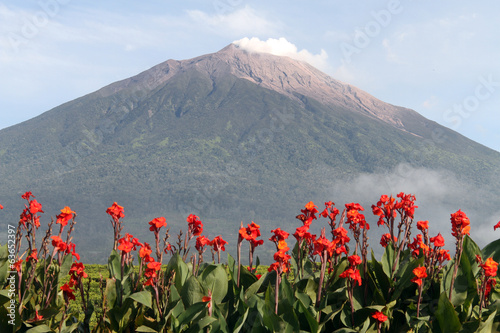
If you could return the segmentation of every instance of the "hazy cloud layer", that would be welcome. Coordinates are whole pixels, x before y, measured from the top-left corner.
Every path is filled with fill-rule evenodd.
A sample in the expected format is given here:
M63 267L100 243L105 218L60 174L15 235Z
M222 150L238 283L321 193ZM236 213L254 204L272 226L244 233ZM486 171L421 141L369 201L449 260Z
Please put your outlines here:
M376 222L379 219L372 214L371 205L376 203L382 194L395 196L401 192L415 194L418 208L415 213L415 220L428 220L431 237L440 232L446 240L446 248L454 252L454 240L451 234L450 214L460 209L466 213L471 221L471 237L481 248L500 237L500 231L494 232L493 227L500 219L500 211L491 200L496 200L487 189L480 188L459 179L451 172L431 170L424 168L414 168L406 164L400 164L391 171L369 174L360 174L344 180L333 180L329 186L329 194L339 209L343 208L345 203L354 202L360 202L365 209L365 216L372 227L370 244L377 249L381 234L387 232L385 227L377 227ZM413 236L419 231L413 228Z

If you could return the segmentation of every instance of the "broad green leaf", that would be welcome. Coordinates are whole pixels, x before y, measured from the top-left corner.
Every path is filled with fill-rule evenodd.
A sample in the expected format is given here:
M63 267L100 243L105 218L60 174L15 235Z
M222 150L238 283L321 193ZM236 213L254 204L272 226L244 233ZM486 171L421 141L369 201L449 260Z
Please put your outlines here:
M40 325L29 329L29 330L26 331L26 333L39 333L52 332L52 330L46 325Z
M437 309L434 314L437 320L438 326L441 332L459 332L461 328L461 324L459 320L458 316L453 306L449 300L445 292L442 292L439 298Z
M110 275L111 278L115 278L117 280L121 280L121 258L117 251L116 250L112 250L111 254L108 259L108 268Z
M310 332L318 332L318 329L319 325L316 319L312 313L310 312L309 308L305 306L303 302L299 299L298 298L298 303L301 311L304 315L305 316L309 326L310 330Z
M198 315L202 312L206 310L207 306L207 303L203 302L199 302L193 304L189 307L182 313L179 315L178 319L181 325L186 325L190 322Z
M478 331L477 329L476 333L488 333L493 332L495 331L493 327L494 320L497 312L497 310L496 310L492 312L485 321L482 321L480 325Z
M106 287L105 292L107 307L108 309L112 309L115 305L117 297L116 286L116 281L112 279L107 279L106 282Z
M273 272L269 272L261 276L261 278L259 279L250 286L247 289L245 293L245 298L249 299L252 295L256 294L264 282L268 280L272 277L275 277L274 273L273 275Z
M158 333L157 331L147 326L143 325L139 327L136 330L136 332L153 333Z
M210 265L204 269L202 274L199 279L202 285L208 290L212 291L212 297L213 301L217 303L221 303L227 293L228 289L228 282L226 270L224 268L221 264L216 265Z
M497 240L492 242L484 247L482 250L483 259L485 260L490 257L497 262L500 262L500 239Z
M187 308L196 303L201 302L204 296L208 296L204 291L201 285L196 277L190 276L187 280L182 289L180 294L183 302L186 308Z
M386 246L385 250L382 256L381 262L384 273L389 277L392 278L392 271L394 264L396 254L395 253L394 247L390 245Z
M247 318L249 312L249 308L247 308L243 316L238 318L238 320L236 323L235 327L233 331L233 333L238 333L244 325L245 322Z
M64 256L62 263L60 267L59 276L59 281L66 276L67 276L70 270L71 266L73 262L73 256L70 254L68 254Z
M422 257L419 259L402 263L397 273L399 277L396 281L395 288L391 298L391 300L397 300L400 296L404 289L410 287L412 284L411 279L414 277L413 270L414 269L423 264L424 258Z
M167 267L166 272L174 272L175 274L174 283L177 289L181 290L184 284L190 275L191 275L188 267L186 264L178 254L175 254L168 263Z
M205 331L203 329L211 324L217 320L216 318L208 316L205 316L195 323L194 322L186 332L187 333L191 333L189 332L196 333Z
M129 297L137 302L142 304L149 308L152 308L152 296L150 292L146 291L139 291L141 292L137 292L129 296Z
M482 256L481 255L481 251L478 245L467 235L464 237L463 248L462 257L467 256L469 262L472 270L472 276L476 276L480 268L477 262L476 261L476 255Z

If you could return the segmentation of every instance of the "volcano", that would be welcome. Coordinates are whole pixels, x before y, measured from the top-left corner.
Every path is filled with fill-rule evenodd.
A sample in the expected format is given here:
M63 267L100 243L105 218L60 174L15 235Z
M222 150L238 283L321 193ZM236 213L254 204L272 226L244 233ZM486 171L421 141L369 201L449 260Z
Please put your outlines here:
M260 221L263 226L293 221L300 208L309 200L328 201L335 192L332 179L347 180L361 173L392 172L397 165L446 171L462 181L482 189L487 193L494 193L499 184L500 154L422 116L415 111L386 103L353 86L336 80L306 63L286 57L248 51L231 44L217 52L186 60L169 60L128 79L113 83L97 91L61 105L32 119L0 131L0 159L2 220L16 224L24 203L19 196L30 189L44 207L46 223L66 205L78 213L75 240L85 262L98 262L112 247L112 233L105 210L115 201L125 207L126 231L148 238L147 222L156 216L165 216L172 230L183 228L187 214L194 213L211 223L210 232L228 239L235 239L240 221ZM487 204L498 208L498 198Z

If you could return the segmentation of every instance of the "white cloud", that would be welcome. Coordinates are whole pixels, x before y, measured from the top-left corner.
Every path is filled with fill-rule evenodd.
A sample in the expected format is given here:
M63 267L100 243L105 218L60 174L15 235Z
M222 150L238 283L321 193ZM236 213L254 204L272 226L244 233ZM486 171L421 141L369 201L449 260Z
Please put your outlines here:
M211 15L199 10L193 10L187 11L189 17L199 25L205 25L209 28L220 34L234 36L240 36L250 33L267 35L276 33L279 28L280 24L279 22L267 20L262 14L256 12L256 11L248 5L242 8L226 14L217 14Z
M293 59L307 62L316 67L324 70L328 68L327 60L328 56L325 50L322 49L320 54L314 54L304 49L298 50L297 46L282 37L278 39L270 38L265 41L261 40L258 38L254 37L250 39L246 37L239 40L232 42L241 48L251 52L267 53L280 56L287 56Z

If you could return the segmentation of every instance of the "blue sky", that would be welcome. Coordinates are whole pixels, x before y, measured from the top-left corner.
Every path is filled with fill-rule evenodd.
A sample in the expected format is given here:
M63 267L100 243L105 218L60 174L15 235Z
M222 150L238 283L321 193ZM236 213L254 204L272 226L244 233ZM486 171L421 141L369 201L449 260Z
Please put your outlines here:
M314 65L333 77L356 86L384 101L413 109L431 119L491 148L500 151L500 112L500 41L498 35L500 3L492 1L475 2L463 1L283 1L206 0L162 1L103 1L42 0L38 1L0 1L0 129L29 119L65 102L92 92L112 82L132 76L168 59L185 59L217 51L235 40L255 37L263 41L282 38L311 59Z

